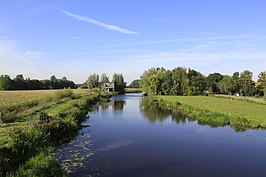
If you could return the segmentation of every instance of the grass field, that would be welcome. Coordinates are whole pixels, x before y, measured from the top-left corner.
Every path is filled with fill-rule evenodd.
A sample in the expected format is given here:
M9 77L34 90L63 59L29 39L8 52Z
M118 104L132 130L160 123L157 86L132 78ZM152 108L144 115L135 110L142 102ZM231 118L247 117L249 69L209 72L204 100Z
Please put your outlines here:
M239 100L250 102L260 103L262 104L266 104L266 100L265 98L261 98L249 97L242 96L228 95L217 94L212 96L215 96L213 97L222 98L220 97L225 98Z
M207 110L208 112L219 113L226 115L231 118L231 120L240 118L243 120L247 120L253 125L266 125L266 105L254 102L250 102L239 100L233 100L225 98L210 97L204 96L159 96L158 98L170 103L173 103L178 102L186 106L186 105L202 111ZM237 121L239 120L234 120Z
M9 105L16 104L33 101L38 101L42 99L44 99L48 97L53 97L56 93L61 91L62 89L60 90L35 90L17 91L0 91L0 105ZM73 94L80 95L85 94L89 91L85 89L73 89L71 90L75 93Z

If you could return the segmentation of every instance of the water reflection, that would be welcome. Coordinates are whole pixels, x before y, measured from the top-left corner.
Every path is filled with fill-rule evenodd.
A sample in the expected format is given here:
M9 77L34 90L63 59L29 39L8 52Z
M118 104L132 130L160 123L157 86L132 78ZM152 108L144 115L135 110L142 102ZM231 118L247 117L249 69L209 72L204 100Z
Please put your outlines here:
M265 161L266 157L265 152L266 143L265 138L265 132L252 130L244 133L235 133L230 127L220 128L211 128L210 126L214 126L204 122L197 121L193 122L184 115L177 111L173 112L166 109L160 108L159 103L147 97L144 98L139 95L126 95L122 96L118 95L113 97L110 102L100 104L95 107L95 114L90 113L90 118L85 123L91 125L83 128L73 142L63 146L54 155L69 173L68 176L77 176L81 177L85 176L118 177L143 177L150 176L154 177L175 176L202 176L206 177L213 176L223 176L232 177L236 176L247 177L253 176L260 177L265 177ZM198 126L201 124L205 125L208 124L209 126Z
M101 112L103 113L108 112L111 107L114 113L121 112L123 111L124 107L126 104L126 102L121 100L113 100L107 103L104 103L98 104L91 109L90 112L93 113Z
M154 101L154 99L147 97L142 97L144 98L140 99L140 109L145 118L149 120L148 121L152 123L157 122L162 122L166 120L166 119L170 117L174 123L175 122L177 124L184 124L188 121L189 121L187 117L183 114L180 112L176 111L174 112L164 108L160 107L157 101Z
M121 111L124 109L124 105L127 103L124 101L113 101L111 104L114 111Z

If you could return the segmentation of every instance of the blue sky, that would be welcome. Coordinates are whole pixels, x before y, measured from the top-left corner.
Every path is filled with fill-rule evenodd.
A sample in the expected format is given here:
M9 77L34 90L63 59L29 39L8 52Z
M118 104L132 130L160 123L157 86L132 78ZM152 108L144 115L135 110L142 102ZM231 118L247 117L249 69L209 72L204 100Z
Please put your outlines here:
M163 67L170 69L179 66L190 67L199 71L206 75L210 73L217 72L230 75L235 71L251 70L254 74L254 79L257 79L258 72L266 70L266 1L260 0L163 0L92 0L88 1L80 0L48 0L44 1L26 0L22 1L18 0L0 0L0 75L7 74L13 77L21 73L26 77L42 79L55 75L60 79L64 76L78 83L83 83L90 73L106 73L111 77L114 72L122 73L128 83L137 78L146 70L152 67Z

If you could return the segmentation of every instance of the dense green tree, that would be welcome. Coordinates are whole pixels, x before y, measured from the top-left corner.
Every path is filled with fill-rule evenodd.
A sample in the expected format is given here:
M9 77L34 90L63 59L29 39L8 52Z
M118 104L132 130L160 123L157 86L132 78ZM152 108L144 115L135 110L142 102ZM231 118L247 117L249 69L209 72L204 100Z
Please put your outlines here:
M203 95L205 90L206 90L206 80L204 76L205 75L203 75L199 72L189 68L188 71L187 75L189 80L188 88L187 91L186 95Z
M170 95L172 90L172 82L173 84L172 77L172 72L169 70L165 70L167 71L162 72L161 76L162 78L162 84L161 88L160 95Z
M24 79L24 78L22 74L18 74L13 80L7 75L2 75L0 78L0 90L29 90L48 89L53 89L72 88L76 88L74 82L69 80L68 81L66 77L61 78L63 79L58 79L54 76L51 76L50 80L45 80L29 79L31 78Z
M85 84L89 89L98 88L99 79L99 75L95 73L90 75L89 76L87 80L86 80Z
M164 95L169 94L169 93L171 89L171 85L168 84L171 84L171 77L167 71L163 68L157 68L155 73L150 76L150 82L149 93L153 95Z
M223 78L223 77L224 76L219 73L211 73L213 74L209 74L206 79L207 89L208 87L209 92L214 93L219 93L220 91L218 84Z
M172 71L166 70L163 68L152 68L147 71L144 72L141 77L141 86L144 91L151 95L167 95L171 94L174 95L199 95L203 94L206 88L206 84L205 77L200 73L194 70L189 69L187 73L185 68L178 67L178 68L173 69Z
M171 94L174 95L185 95L186 93L186 92L188 85L189 81L188 83L187 73L187 69L183 67L177 67L172 70L172 87Z
M107 73L104 73L100 75L100 82L109 82L109 77L105 74Z
M252 79L253 73L251 71L247 70L243 71L240 75L239 81L240 83L240 90L243 95L248 96L253 96L255 93L256 92L255 85L254 81Z
M140 79L135 79L137 80L133 80L128 87L131 88L140 88Z
M266 96L266 71L262 71L264 72L260 72L258 76L257 86L258 90L259 93L257 93L261 96L264 96L262 95Z
M126 81L125 83L123 75L118 73L114 73L112 81L115 82L116 87L115 90L116 91L120 93L124 93L124 90L126 86Z
M232 91L231 89L232 94L239 94L240 92L240 83L239 76L240 76L239 72L234 72L232 76Z
M154 68L150 68L150 69L145 71L141 76L141 80L140 84L143 91L147 93L151 92L150 91L151 83L151 77L155 74L157 73L157 69L153 67Z
M11 89L11 83L12 85L11 81L12 82L11 78L7 75L1 75L0 80L0 90L7 90Z
M226 94L227 94L231 95L234 89L233 80L230 76L226 75L224 76L223 77L223 78L218 84L219 89L221 93Z

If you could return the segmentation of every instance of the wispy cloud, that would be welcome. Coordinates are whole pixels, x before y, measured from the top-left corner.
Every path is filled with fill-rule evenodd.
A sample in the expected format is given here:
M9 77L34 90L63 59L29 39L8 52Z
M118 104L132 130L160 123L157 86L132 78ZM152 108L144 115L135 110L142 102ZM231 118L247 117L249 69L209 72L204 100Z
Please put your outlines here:
M125 34L137 35L138 33L134 31L129 30L124 28L118 27L120 26L112 25L100 22L94 19L84 16L76 14L66 11L67 10L57 9L61 12L66 15L74 18L78 20L83 21L100 26L106 29L118 32Z

